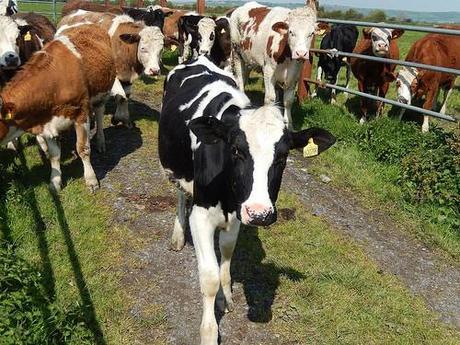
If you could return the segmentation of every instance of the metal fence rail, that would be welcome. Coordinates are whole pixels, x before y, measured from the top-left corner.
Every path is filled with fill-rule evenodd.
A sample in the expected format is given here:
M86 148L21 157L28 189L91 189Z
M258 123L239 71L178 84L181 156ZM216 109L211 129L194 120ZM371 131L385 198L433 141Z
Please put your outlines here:
M318 18L317 20L320 22L324 22L336 24L347 24L359 26L372 27L392 29L403 29L409 31L414 31L421 32L442 34L453 35L460 35L460 25L459 30L451 29L436 28L432 27L417 26L397 24L382 23L364 22L358 21L344 20L325 18Z
M313 81L308 74L303 80L304 84L312 83L324 88L325 87L333 89L382 102L417 112L447 121L457 122L460 120L452 116L402 103L389 99L377 96L335 85L314 80ZM321 54L328 54L334 56L341 56L353 58L357 58L384 63L396 64L408 67L411 67L439 72L453 74L460 77L460 70L439 66L429 65L406 61L389 59L366 55L342 52L334 49L329 50L310 48L310 51ZM395 29L403 29L409 31L413 31L460 36L460 25L458 30L418 26L380 23L364 22L345 20L341 20L325 18L318 18L318 21L336 24L347 24L359 26L384 28Z

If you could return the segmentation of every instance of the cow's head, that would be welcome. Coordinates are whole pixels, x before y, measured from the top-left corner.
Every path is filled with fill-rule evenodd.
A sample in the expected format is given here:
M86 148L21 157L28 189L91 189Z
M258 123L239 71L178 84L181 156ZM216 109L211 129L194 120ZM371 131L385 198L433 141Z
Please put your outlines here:
M373 54L378 57L387 57L389 53L390 49L390 44L392 39L396 39L402 36L405 30L399 29L373 28L364 28L363 31L364 38L371 40Z
M312 128L298 132L291 132L286 128L281 111L275 106L265 106L255 110L246 110L240 111L241 117L231 117L233 121L221 121L213 117L201 117L191 121L189 125L190 130L196 135L198 140L206 145L217 145L219 152L213 152L213 160L218 161L218 157L225 157L220 165L220 170L212 173L201 171L195 173L195 183L209 184L213 177L225 170L227 180L232 190L237 207L237 216L243 224L264 226L269 225L276 221L277 215L275 206L289 150L306 146L311 138L318 146L318 153L327 149L335 142L335 138L328 132L322 129Z
M397 76L396 80L397 96L398 102L405 104L411 104L417 82L418 70L414 68L410 68L402 67Z
M162 51L164 47L164 36L159 28L155 26L150 27L146 26L137 34L121 34L120 39L126 43L131 44L138 43L138 49L137 56L139 61L144 68L144 75L153 76L160 74L160 64Z
M215 38L215 32L216 24L213 19L208 17L204 17L197 23L198 29L198 37L199 55L209 55L214 44Z
M317 23L316 18L317 18L315 9L311 7L300 7L302 8L297 8L290 11L288 16L287 21L277 22L272 25L272 29L282 35L287 37L287 41L294 60L305 60L309 59L309 51L314 34L321 34L330 29L329 25L325 23Z
M22 35L26 34L30 27L18 25L14 20L9 17L5 16L0 16L0 69L14 69L18 68L21 64L21 60L19 56L19 49L17 43L17 39Z

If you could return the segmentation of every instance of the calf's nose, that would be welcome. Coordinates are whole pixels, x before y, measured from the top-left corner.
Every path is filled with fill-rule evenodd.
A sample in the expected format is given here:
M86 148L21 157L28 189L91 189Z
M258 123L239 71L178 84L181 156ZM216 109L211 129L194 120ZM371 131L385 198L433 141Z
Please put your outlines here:
M242 219L243 223L250 225L259 226L267 226L275 222L277 218L276 210L272 206L268 207L264 205L260 204L251 204L253 205L243 206L242 211Z
M294 59L300 59L304 60L308 59L309 55L309 54L307 50L297 50L294 55Z
M11 52L6 54L4 59L5 63L5 66L10 67L17 67L19 64L19 58L17 54Z

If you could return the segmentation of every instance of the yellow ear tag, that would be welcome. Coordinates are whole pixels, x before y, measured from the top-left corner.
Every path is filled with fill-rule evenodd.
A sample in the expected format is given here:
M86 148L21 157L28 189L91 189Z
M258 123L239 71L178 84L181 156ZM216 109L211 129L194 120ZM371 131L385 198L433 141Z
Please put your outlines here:
M10 110L6 115L6 119L5 117L6 120L11 120L13 118L12 113Z
M174 52L177 48L177 46L175 45L171 45L171 51Z
M318 154L318 145L315 144L313 138L310 138L307 145L304 147L303 151L303 155L305 158L310 157L317 156Z
M317 31L316 30L315 35L320 36L324 35L326 31L326 29L321 29Z
M32 39L32 35L31 37L30 31L26 31L28 32L24 35L24 41L31 41Z

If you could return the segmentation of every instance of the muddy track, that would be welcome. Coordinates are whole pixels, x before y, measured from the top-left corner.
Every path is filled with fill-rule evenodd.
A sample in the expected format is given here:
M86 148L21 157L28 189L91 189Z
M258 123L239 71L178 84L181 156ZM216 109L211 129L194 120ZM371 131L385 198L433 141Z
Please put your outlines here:
M113 211L115 224L124 226L138 239L139 245L126 251L123 273L123 285L132 297L131 316L147 322L151 309L164 312L164 320L156 320L138 335L138 344L164 343L189 345L199 343L199 327L201 319L201 301L196 259L189 234L184 249L178 253L169 250L169 242L174 220L175 191L165 180L159 171L156 135L146 135L137 129L131 130L115 127L106 129L108 153L94 157L94 165L103 187L111 196L107 201ZM298 156L294 155L287 168L283 184L284 189L297 194L311 212L325 220L340 232L361 244L372 258L386 271L396 274L415 293L424 297L430 307L438 312L443 320L460 328L460 271L444 262L417 241L398 230L388 216L362 208L350 195L320 182L305 172L304 161ZM244 252L237 247L232 266L244 265L247 261L255 263L253 269L245 267L246 277L239 276L234 272L233 290L236 308L234 312L224 315L215 307L220 320L221 339L223 344L289 344L270 332L271 309L275 306L276 289L264 285L257 279L263 258L252 258L253 253ZM129 107L141 107L142 112L153 121L157 120L159 103L144 102L141 95L135 96ZM260 300L261 290L272 297Z

